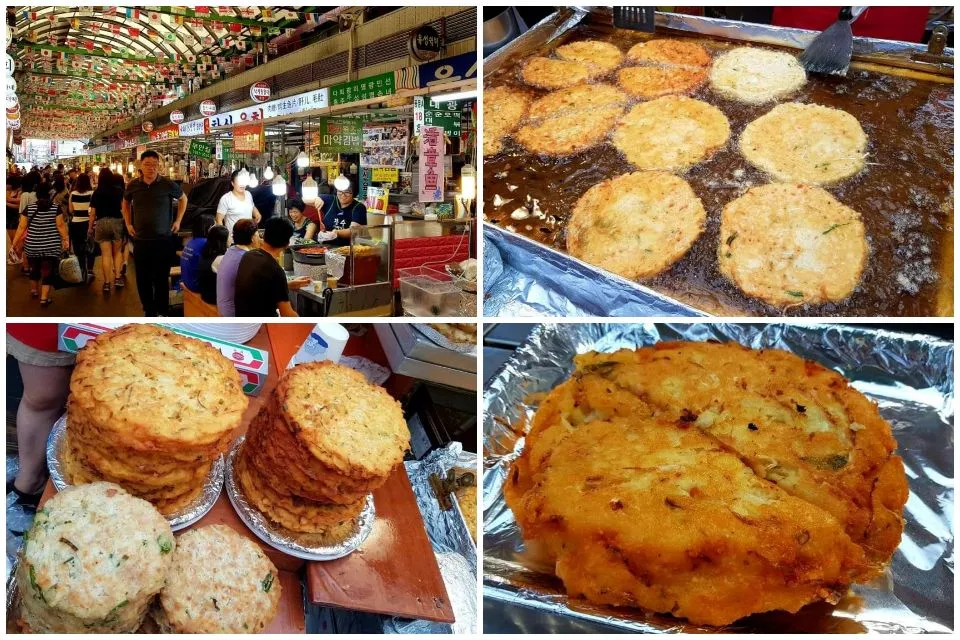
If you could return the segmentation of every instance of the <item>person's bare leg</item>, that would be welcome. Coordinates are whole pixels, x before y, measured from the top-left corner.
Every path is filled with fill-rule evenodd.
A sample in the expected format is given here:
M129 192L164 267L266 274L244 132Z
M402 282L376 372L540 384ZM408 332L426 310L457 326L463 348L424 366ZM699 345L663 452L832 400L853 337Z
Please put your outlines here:
M121 277L122 267L124 260L123 251L124 253L124 246L122 241L116 241L111 243L112 245L113 262L114 268L113 279L117 279Z
M17 411L17 422L16 426L20 469L14 483L17 489L27 494L35 494L42 490L47 477L46 454L46 441L53 425L63 412L67 398L72 367L45 367L25 364L21 362L19 366L24 385L24 394Z
M113 242L100 242L101 256L101 263L104 281L105 284L111 284L115 278L115 271L113 257Z

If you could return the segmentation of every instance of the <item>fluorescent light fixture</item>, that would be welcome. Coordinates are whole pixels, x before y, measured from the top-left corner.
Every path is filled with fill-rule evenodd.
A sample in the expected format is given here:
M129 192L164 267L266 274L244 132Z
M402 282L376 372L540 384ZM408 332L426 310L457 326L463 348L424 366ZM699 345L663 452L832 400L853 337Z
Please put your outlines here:
M471 90L469 91L464 91L438 95L430 97L430 101L435 104L439 104L445 102L475 98L477 95L477 90Z

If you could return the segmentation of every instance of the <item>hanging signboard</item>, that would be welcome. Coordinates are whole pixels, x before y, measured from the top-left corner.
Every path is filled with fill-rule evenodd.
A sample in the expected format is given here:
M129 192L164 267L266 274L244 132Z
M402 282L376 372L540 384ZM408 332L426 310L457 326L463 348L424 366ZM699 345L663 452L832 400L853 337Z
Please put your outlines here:
M154 127L153 123L151 121L147 121L142 123L142 130L146 133L153 131Z
M5 54L5 66L6 74L8 77L13 75L15 70L15 63L13 58L9 54ZM8 34L10 30L8 27Z
M262 153L264 143L262 123L253 124L239 125L233 128L233 137L234 151L237 153Z
M271 92L270 86L265 82L261 81L253 84L250 89L250 96L255 102L260 103L266 102L270 98Z
M361 166L368 168L384 167L402 169L405 165L407 153L408 133L406 122L398 122L394 123L380 123L363 125L363 148L361 158Z
M207 116L213 115L216 113L217 109L216 105L213 100L208 99L201 102L199 106L199 111L202 115Z
M188 155L194 156L205 159L210 159L213 155L213 149L211 144L198 140L191 140L189 144Z
M200 120L193 120L179 125L179 133L180 137L191 137L209 134L209 119L205 118Z
M409 48L411 55L418 60L423 61L427 61L435 59L439 54L445 45L444 39L438 31L433 27L429 25L423 25L411 31L409 43Z
M16 107L19 103L18 98L15 93L7 93L5 96L5 105L7 109L12 109Z
M386 182L395 183L399 182L399 168L374 168L372 175L372 182Z
M328 106L328 88L322 88L311 91L271 101L261 105L256 105L212 116L208 118L207 130L231 127L241 124L261 121L267 119L292 115L326 107ZM198 127L203 120L194 120L184 124ZM200 135L195 133L190 135Z
M419 135L420 126L441 126L449 138L459 138L461 134L461 128L462 106L460 102L454 101L435 103L428 98L418 96L414 98L414 136Z
M445 154L445 144L443 128L435 126L425 126L421 129L419 149L419 202L438 202L443 200L443 189L444 185L443 162Z
M388 96L395 94L395 77L393 72L388 72L360 80L333 85L330 89L330 104L335 106L380 97Z
M475 53L467 53L422 64L418 66L419 86L423 88L440 84L475 78L477 73L477 57Z
M363 123L361 119L353 118L331 118L319 118L319 129L312 134L312 149L319 153L360 153L362 149L363 131Z
M6 82L6 93L15 93L17 89L17 85L16 80L12 77L7 77Z
M171 124L152 131L149 135L151 141L158 141L162 140L175 139L179 137L179 130L177 125Z
M178 110L175 110L170 113L170 122L174 124L178 124L182 123L184 119L184 115L182 111Z

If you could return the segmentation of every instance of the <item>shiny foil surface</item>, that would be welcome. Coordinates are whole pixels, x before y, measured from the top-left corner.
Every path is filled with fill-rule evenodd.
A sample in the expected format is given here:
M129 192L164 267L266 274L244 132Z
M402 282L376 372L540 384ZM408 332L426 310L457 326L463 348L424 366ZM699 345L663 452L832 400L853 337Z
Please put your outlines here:
M953 532L954 344L937 338L849 326L804 324L603 324L553 324L538 327L486 387L484 392L483 575L486 620L496 613L518 628L572 632L585 628L646 632L950 632L954 625L954 553ZM501 491L511 461L522 451L524 425L529 425L542 395L566 379L573 370L572 356L589 351L609 352L672 340L735 341L753 348L779 348L817 362L846 376L855 388L877 402L881 415L891 424L911 490L904 514L906 523L902 541L885 575L869 584L855 585L839 605L813 604L794 614L775 612L755 615L723 628L692 625L671 616L647 613L638 609L603 607L567 595L550 567L538 565L525 555L522 536Z
M290 555L308 560L319 561L334 560L348 555L359 548L371 533L376 515L372 493L367 496L366 505L357 519L354 531L348 539L336 544L317 544L316 536L290 531L271 522L255 507L247 501L234 475L234 460L245 438L241 436L234 443L226 458L225 486L230 501L242 521L257 537L273 547Z
M446 349L465 354L476 355L476 345L469 343L460 343L451 341L434 329L429 324L419 323L414 323L413 327L431 341L441 347Z
M193 502L178 512L165 516L174 532L182 529L196 522L212 509L218 498L224 481L224 460L221 455L213 465L210 472L205 481L203 490ZM50 477L57 491L61 491L70 485L65 476L62 457L65 453L64 448L67 425L66 414L54 424L47 442L46 456Z

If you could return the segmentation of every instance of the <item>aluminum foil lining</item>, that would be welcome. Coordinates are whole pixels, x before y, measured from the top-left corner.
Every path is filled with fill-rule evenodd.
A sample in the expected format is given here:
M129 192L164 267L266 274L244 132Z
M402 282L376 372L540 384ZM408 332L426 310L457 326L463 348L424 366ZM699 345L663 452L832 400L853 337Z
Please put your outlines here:
M565 317L569 315L651 317L693 317L705 315L705 313L638 283L599 269L571 256L489 223L484 223L484 251L493 246L498 249L504 266L504 272L491 288L484 302L484 315L508 317L517 306L522 315L542 315ZM531 312L524 312L524 307L529 308Z
M405 462L406 471L416 498L419 510L434 551L439 552L454 551L466 558L475 574L477 569L477 547L468 530L466 522L459 508L459 503L455 503L454 509L447 511L441 509L429 480L431 474L445 475L449 469L472 469L476 474L478 467L478 456L474 453L463 451L461 443L453 442L431 452L421 460Z
M206 479L203 490L193 502L179 511L165 516L173 531L178 531L196 522L211 510L219 497L224 480L224 460L221 455L214 463L209 474ZM64 447L67 428L67 418L64 414L54 425L48 438L46 452L48 469L53 483L58 492L71 485L66 479L63 465Z
M645 632L832 632L841 631L902 632L950 632L953 627L954 596L953 489L954 354L952 343L933 338L844 325L728 324L607 324L559 324L539 326L490 382L484 392L484 475L483 479L484 593L488 608L495 602L519 606L502 606L496 613L524 629L531 620L558 632L590 627ZM537 408L530 394L551 390L571 374L573 355L592 350L607 352L677 339L735 341L754 348L780 348L819 362L849 378L854 387L878 403L881 414L892 425L909 482L910 494L904 514L906 523L902 541L886 574L870 584L853 586L853 594L835 607L814 604L795 615L780 613L762 614L725 628L699 627L671 617L646 614L638 610L608 608L567 597L559 578L524 560L522 537L501 492L509 463L522 450L523 437L512 429L522 416L529 422Z
M20 616L21 594L15 576L20 559L18 554L14 560L6 578L6 630L8 634L13 633L21 633L17 625Z
M241 436L233 444L227 456L226 463L225 484L228 497L236 512L247 527L260 539L271 546L290 555L312 561L327 561L344 557L358 549L372 532L375 515L374 499L371 493L367 496L365 506L357 519L354 531L348 538L337 544L320 545L307 534L290 531L271 522L255 507L248 502L234 475L234 460L246 436Z
M419 323L413 323L413 327L432 342L443 348L460 353L476 356L476 344L468 343L461 343L453 342L427 324Z
M386 620L383 629L384 633L423 634L475 634L479 632L476 587L476 575L462 555L454 552L442 552L435 555L456 622L451 625L420 620L412 620L393 618Z

